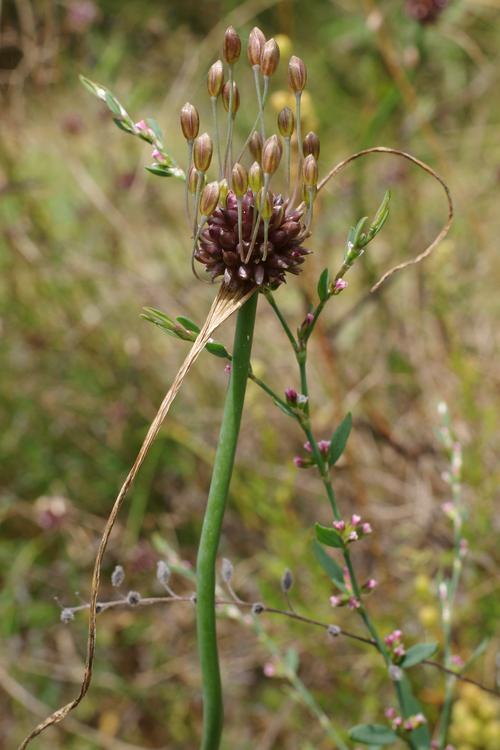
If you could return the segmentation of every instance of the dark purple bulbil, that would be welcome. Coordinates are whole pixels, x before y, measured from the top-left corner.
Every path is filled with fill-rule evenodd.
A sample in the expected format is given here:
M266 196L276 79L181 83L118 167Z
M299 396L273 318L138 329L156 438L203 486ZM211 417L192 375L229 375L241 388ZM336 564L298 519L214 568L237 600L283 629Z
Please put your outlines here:
M252 237L255 205L253 192L249 190L242 200L242 230L243 248L239 246L237 201L233 192L229 191L226 201L226 208L217 208L208 219L206 228L202 231L195 253L196 260L203 264L212 279L222 276L225 284L232 288L252 286L275 288L285 281L286 273L300 274L304 256L310 253L301 244L309 233L302 222L303 208L294 209L287 216L286 211L288 203L281 195L272 195L273 212L269 222L267 249L267 257L264 239L264 221L260 220L256 242L248 262L246 260Z

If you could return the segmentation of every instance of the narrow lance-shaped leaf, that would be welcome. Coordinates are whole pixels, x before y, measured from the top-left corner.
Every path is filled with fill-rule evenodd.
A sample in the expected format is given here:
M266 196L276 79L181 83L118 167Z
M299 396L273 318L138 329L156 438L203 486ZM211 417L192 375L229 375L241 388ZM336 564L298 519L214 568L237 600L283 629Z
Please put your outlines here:
M328 554L318 542L317 540L313 540L313 550L316 558L324 571L341 591L345 592L346 590L344 575L342 567Z
M349 412L337 428L334 433L331 440L328 456L328 463L332 466L336 463L344 451L352 428L352 414Z
M396 742L398 738L395 732L387 726L380 724L362 724L351 728L349 731L349 737L353 740L373 747L375 746L382 747Z
M418 664L434 655L438 649L438 643L420 643L422 644L417 644L409 648L400 664L401 667L405 668L409 668Z
M345 545L341 536L335 529L321 525L316 522L315 528L317 540L323 544L330 547L343 549Z
M371 224L367 236L367 242L371 241L381 230L385 223L389 215L390 202L391 198L391 194L390 190L387 190Z
M321 302L325 302L329 296L330 274L328 268L325 268L322 272L319 278L317 288L318 295Z

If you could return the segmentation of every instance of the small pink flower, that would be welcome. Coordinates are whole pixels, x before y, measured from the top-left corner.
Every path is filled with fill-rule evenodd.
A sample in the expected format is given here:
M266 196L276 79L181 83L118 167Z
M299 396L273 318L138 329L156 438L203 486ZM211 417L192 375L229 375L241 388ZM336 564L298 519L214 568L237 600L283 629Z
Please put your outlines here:
M356 526L357 525L359 524L361 520L361 516L357 515L358 514L353 514L351 520L352 525Z
M356 609L360 608L361 604L358 598L354 597L351 597L348 602L348 607L351 609Z
M267 662L264 664L263 671L264 675L269 678L273 677L276 673L276 669L275 665L271 662Z
M394 719L396 716L396 710L392 707L388 707L390 708L385 709L384 713L386 718L389 719Z
M441 510L442 508L443 513L449 517L453 515L454 511L454 506L453 502L449 501L447 501L441 505Z
M372 528L370 523L367 522L362 524L361 530L364 535L367 535L372 533Z
M232 370L232 366L231 363L227 363L224 368L224 371L226 374L230 374Z
M413 728L413 724L411 720L406 720L404 723L403 728L407 731L412 731L414 727Z
M299 456L295 456L293 459L293 462L297 469L298 468L304 468L304 460L303 458Z
M461 656L459 655L452 655L451 660L452 664L458 668L462 668L463 667L465 663Z
M357 541L359 538L359 537L356 531L353 531L349 533L348 537L348 541L353 542L353 541Z
M394 655L399 658L403 657L406 653L405 649L403 645L398 645L394 650Z
M402 725L403 721L401 717L397 716L396 716L392 722L392 728L395 730L399 728Z
M327 455L329 451L330 447L330 441L326 440L320 440L318 443L318 447L322 455Z
M285 395L287 402L291 404L295 404L297 401L297 397L298 395L296 390L292 388L287 388L285 391Z
M308 441L307 440L305 444L304 442L304 448L306 452L311 453L312 453L312 447L310 442Z
M340 278L335 281L334 289L337 293L343 290L348 286L348 282L341 278Z
M378 582L377 580L372 578L367 581L365 585L366 590L371 591L372 591L378 586Z
M342 601L341 597L336 595L334 595L330 597L330 600L329 600L332 607L336 607L340 605Z
M152 157L154 161L161 163L165 161L165 157L163 155L161 151L156 148L154 148L152 152Z
M134 127L138 130L142 132L148 132L149 128L147 124L144 119L143 119L135 123Z
M337 531L342 532L345 530L346 525L344 521L342 520L338 520L333 522L333 526Z

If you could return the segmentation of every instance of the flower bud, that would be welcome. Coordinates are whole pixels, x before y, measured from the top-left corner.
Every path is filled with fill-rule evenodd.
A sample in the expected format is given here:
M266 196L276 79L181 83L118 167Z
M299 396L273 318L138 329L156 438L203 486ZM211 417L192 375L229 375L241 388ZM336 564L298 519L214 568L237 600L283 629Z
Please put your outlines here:
M265 78L273 75L278 65L280 57L280 51L275 39L272 38L266 42L263 48L261 60L261 70Z
M294 124L295 126L294 116L292 111L289 107L285 107L278 113L278 128L281 135L286 138L290 138L294 131Z
M205 186L201 195L200 204L200 209L202 216L210 216L214 211L218 205L220 193L220 187L218 181L210 182Z
M220 181L219 186L220 191L219 196L219 200L221 204L224 204L226 200L229 190L229 186L227 181L225 178Z
M195 139L193 149L193 161L197 170L201 172L206 172L210 166L213 150L212 140L208 133L204 133Z
M223 56L226 62L231 65L239 59L241 51L241 41L239 36L233 26L229 26L225 31L223 47Z
M294 55L290 59L288 67L288 79L290 87L295 94L301 93L305 87L307 79L307 72L306 67L302 59Z
M304 137L303 143L303 152L305 156L312 154L316 160L318 160L320 151L320 142L319 138L315 132L311 131Z
M235 82L233 82L232 112L233 116L235 115L239 108L240 100L239 91ZM229 112L230 86L228 81L223 86L222 94L223 102L226 112Z
M260 163L262 158L263 139L261 135L258 131L254 131L249 141L249 145L250 151L255 161Z
M307 187L314 187L317 185L318 177L318 166L315 157L310 153L305 159L303 165L303 175L304 185Z
M258 27L254 27L250 32L247 50L248 59L251 67L260 65L263 48L266 43L266 39L264 34Z
M192 141L197 137L199 130L199 117L198 112L194 106L188 102L181 108L180 117L181 128L184 136L188 141Z
M262 151L262 167L265 174L274 174L278 168L281 159L282 147L277 135L273 135L265 141Z
M267 190L264 196L264 190L263 188L259 191L258 200L258 205L260 209L260 213L262 218L265 220L271 219L273 207L273 202L271 193Z
M232 169L232 187L236 197L241 198L246 192L248 188L248 174L246 169L242 164L237 162L234 165Z
M196 190L198 174L196 169L193 164L189 169L187 177L187 181L188 189L191 194L195 194Z
M256 161L251 165L248 176L249 185L253 193L256 194L262 188L263 184L263 177L262 170L258 162Z
M221 60L217 60L210 68L207 75L207 87L210 97L217 98L221 93L224 81L224 75L223 64Z

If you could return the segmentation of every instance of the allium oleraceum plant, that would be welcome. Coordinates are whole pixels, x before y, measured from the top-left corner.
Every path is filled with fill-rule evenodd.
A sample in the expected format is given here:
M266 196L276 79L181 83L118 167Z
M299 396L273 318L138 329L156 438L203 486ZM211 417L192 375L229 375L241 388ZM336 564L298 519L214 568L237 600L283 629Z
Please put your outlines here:
M69 623L79 609L89 609L89 631L85 672L78 696L38 725L19 747L23 748L44 729L60 721L83 699L91 683L95 646L97 613L121 604L135 608L152 601L134 590L113 603L98 602L101 564L115 519L140 467L190 367L203 349L226 360L230 378L197 556L195 595L179 596L171 589L169 565L159 562L158 579L168 594L160 601L187 601L196 603L197 637L203 689L203 733L200 744L201 750L216 750L220 745L223 723L223 702L216 634L216 606L225 603L216 596L216 560L224 513L234 463L247 380L252 380L304 432L304 452L293 460L298 468L317 470L332 512L332 524L316 526L315 554L332 582L331 607L349 607L368 631L366 636L349 633L336 625L309 620L295 612L289 598L294 579L288 570L282 578L282 589L289 605L286 611L274 610L261 603L244 602L231 588L232 564L223 560L222 579L238 612L248 606L261 638L271 643L256 620L265 612L274 612L324 627L332 637L343 635L374 647L379 653L394 688L396 708L388 708L381 724L361 724L348 731L351 742L381 747L400 740L414 750L429 750L433 738L423 710L413 694L407 670L433 656L438 644L417 644L407 648L400 630L384 637L373 622L365 600L378 587L375 578L359 581L350 553L372 532L371 520L339 508L330 476L346 445L353 422L349 413L328 439L317 439L312 426L307 367L309 341L326 303L347 289L346 274L381 230L389 214L390 195L387 191L371 222L364 216L348 231L343 257L334 276L325 268L317 284L318 299L294 334L273 294L291 276L299 274L310 250L316 196L329 180L356 159L371 153L393 154L409 160L437 180L444 189L448 203L448 219L442 230L422 254L386 272L374 289L393 272L426 258L448 231L453 215L450 193L444 181L426 164L397 149L376 147L351 155L318 180L319 138L315 133L302 134L301 97L307 83L307 65L295 55L288 62L288 81L296 106L282 109L271 132L265 115L271 81L280 61L279 45L256 27L249 34L247 53L255 84L256 120L243 144L236 148L234 126L240 105L240 92L235 76L241 53L241 39L233 27L226 29L223 42L223 60L216 60L207 73L207 87L211 109L210 133L200 131L200 116L195 106L187 102L180 111L180 125L187 144L186 157L176 160L168 151L159 125L153 118L134 119L107 88L82 77L85 87L107 105L118 128L150 144L152 162L147 171L184 182L186 211L191 232L191 260L195 274L221 283L211 309L202 327L182 315L173 319L161 311L146 307L144 317L174 337L193 344L148 431L140 451L112 507L96 556L89 605L62 608L61 619ZM260 291L275 313L294 352L298 368L298 387L289 384L278 393L254 374L250 359L258 296ZM325 726L330 723L297 675L293 657L286 668L295 691ZM232 354L211 338L216 327L238 310ZM450 658L448 616L458 582L442 582L443 619L447 629L446 653ZM433 747L445 749L454 675L448 681L446 712ZM329 735L341 750L349 747L342 734L331 728ZM122 586L125 571L117 565L111 579L114 587ZM333 549L338 557L331 556L325 548Z

